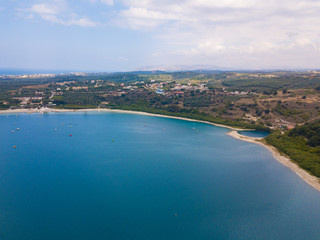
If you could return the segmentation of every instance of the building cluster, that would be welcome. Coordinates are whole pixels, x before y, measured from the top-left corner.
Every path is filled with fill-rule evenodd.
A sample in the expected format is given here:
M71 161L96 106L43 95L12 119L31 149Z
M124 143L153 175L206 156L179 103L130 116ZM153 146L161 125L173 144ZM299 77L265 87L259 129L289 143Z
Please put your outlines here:
M59 76L84 76L88 75L88 73L80 72L74 72L70 73L66 73L52 74L48 73L44 74L6 74L0 75L0 79L15 79L32 78L53 78Z
M33 78L52 78L57 76L57 74L21 74L19 75L0 75L0 78L5 79L16 79Z
M188 85L183 85L179 83L177 83L174 85L176 86L171 89L173 91L179 91L183 90L188 91L195 91L199 90L201 92L206 91L208 90L208 86L207 88L206 84L193 85L190 83L186 84Z
M40 105L43 98L44 97L14 97L16 98L12 98L20 101L20 107L26 107L31 104L38 105Z
M287 129L289 130L293 129L295 126L295 124L285 120L280 119L276 119L275 122L276 129L277 128Z

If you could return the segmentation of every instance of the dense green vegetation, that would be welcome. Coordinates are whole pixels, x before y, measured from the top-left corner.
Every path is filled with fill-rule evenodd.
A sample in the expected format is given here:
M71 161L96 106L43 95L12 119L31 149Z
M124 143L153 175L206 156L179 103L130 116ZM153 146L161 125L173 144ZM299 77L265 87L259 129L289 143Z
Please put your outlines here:
M85 105L76 105L70 104L67 104L63 105L59 105L54 108L61 109L94 109L98 107L97 105L89 105L91 104Z
M313 123L306 123L305 125L301 126L299 126L295 128L289 132L289 136L294 137L300 136L305 138L307 141L307 145L311 146L312 147L320 147L320 121Z
M64 105L70 105L77 106L77 108L78 108L84 105L89 105L97 107L100 103L101 102L101 98L100 96L93 93L87 92L68 92L62 96L55 96L53 100L54 100L53 103L59 105L57 106Z
M5 110L9 109L10 106L6 105L4 105L4 104L0 102L0 110Z
M319 77L305 77L294 75L288 74L287 76L283 76L274 78L264 78L262 77L257 79L247 78L232 79L227 79L222 82L223 86L229 87L237 89L249 90L260 91L260 92L268 90L270 91L278 89L284 89L288 88L292 89L307 88L318 86L320 79Z
M111 108L124 110L141 111L151 113L166 115L188 118L198 120L206 121L219 124L235 127L249 129L255 129L258 131L265 131L269 132L270 130L269 128L262 125L257 125L239 121L232 121L224 119L219 118L215 118L203 112L200 112L198 109L180 108L174 105L170 105L167 107L156 107L158 108L151 107L142 102L138 102L130 105L116 105L110 106Z
M295 114L299 114L302 112L291 108L290 110L287 106L283 105L285 104L278 103L274 109L272 110L280 114L281 115L286 116L290 116Z
M206 95L202 96L201 95L195 96L191 96L184 98L184 106L189 107L208 107L211 103L210 96Z
M306 124L303 126L298 127L288 132L283 134L279 131L274 132L266 137L266 142L274 146L279 150L287 155L301 167L317 177L320 177L320 122L310 124Z

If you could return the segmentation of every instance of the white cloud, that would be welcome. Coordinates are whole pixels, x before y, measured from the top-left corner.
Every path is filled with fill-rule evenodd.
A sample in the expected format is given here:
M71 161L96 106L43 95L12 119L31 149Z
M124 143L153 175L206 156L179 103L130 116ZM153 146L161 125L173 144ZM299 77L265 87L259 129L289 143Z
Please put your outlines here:
M30 15L26 15L25 18L31 20L29 19L34 19L34 15L32 14L28 14Z
M37 3L19 12L27 19L40 19L57 24L72 26L94 27L103 25L91 20L103 16L106 23L111 18L111 22L102 26L109 27L112 23L119 27L143 31L156 39L153 44L158 47L155 54L149 58L166 60L178 62L221 65L235 64L269 65L287 61L291 63L316 64L320 65L320 19L319 15L320 9L320 0L314 0L184 0L85 0L86 5L70 5L76 1L66 0L33 0ZM101 14L85 9L88 6L101 9ZM306 57L300 58L304 51Z
M157 11L151 10L144 8L137 8L133 7L126 10L121 11L119 15L120 17L118 20L118 22L125 26L126 25L134 29L138 29L153 28L170 21L178 20L179 16L166 13L161 11Z
M101 0L101 4L102 3L109 5L113 5L114 3L114 1L112 0Z
M86 27L93 27L97 26L97 23L90 20L89 18L85 17L83 18L71 20L67 22L65 22L65 25L76 25Z
M254 61L260 59L261 66L265 63L273 63L264 59L263 54L274 56L274 61L287 58L291 62L293 57L304 49L308 52L308 56L315 55L320 65L320 32L319 23L320 1L308 0L268 0L262 1L254 0L163 0L121 0L127 8L119 12L119 18L117 22L122 26L157 33L157 37L171 45L174 50L168 50L168 54L175 55L177 59L196 58L208 61L217 61L233 57L239 60L244 59ZM314 58L310 58L310 64L313 64ZM300 56L296 55L297 63ZM246 54L252 56L243 58Z
M114 0L89 0L90 2L95 3L99 2L103 4L109 5L110 6L114 5Z
M62 24L64 24L64 21L60 19L58 19L56 15L44 14L40 16L43 17L41 18L50 22Z
M25 18L30 19L36 18L34 16L38 16L43 20L58 24L67 25L65 26L75 25L85 27L93 27L97 26L97 23L91 20L87 17L78 17L78 15L70 10L65 0L54 0L44 3L33 4L30 8L24 9L17 9L21 12L26 13Z
M31 7L30 11L35 13L42 14L55 14L59 13L59 8L57 6L45 4L46 3L41 3L43 4L36 4Z

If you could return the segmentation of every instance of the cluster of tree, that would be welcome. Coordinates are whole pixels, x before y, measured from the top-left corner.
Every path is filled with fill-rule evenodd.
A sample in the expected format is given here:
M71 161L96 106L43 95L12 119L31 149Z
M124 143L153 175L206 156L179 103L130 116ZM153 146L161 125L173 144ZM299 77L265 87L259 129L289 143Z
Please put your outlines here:
M300 132L300 130L292 130L288 133L283 134L279 131L275 131L266 137L266 142L274 146L280 151L286 154L302 168L314 175L320 178L320 147L313 147L309 146L305 136L298 135L296 131Z
M73 92L69 91L71 92L67 92L62 96L55 96L54 99L53 103L59 106L64 107L69 106L67 105L78 106L84 105L89 106L87 105L97 106L100 104L103 99L98 95L93 93L87 92L81 93L83 92Z
M272 109L273 112L276 112L280 114L281 115L288 117L296 114L300 114L302 112L291 108L290 109L285 106L286 105L279 103L277 104L275 108Z
M318 76L313 78L308 78L304 76L300 76L296 74L292 76L290 75L286 75L275 78L263 78L263 77L256 79L247 78L237 79L225 79L222 83L223 86L235 88L240 88L244 90L252 88L268 90L278 90L286 88L294 89L305 88L315 88L319 86L319 82L320 78Z
M211 104L210 97L206 95L203 96L199 95L195 95L193 96L185 97L183 102L184 106L189 107L207 107Z
M114 96L110 95L105 97L105 101L107 101L114 105L119 105L117 106L125 105L130 106L138 103L142 103L148 106L153 107L157 107L165 105L171 104L175 101L173 97L167 97L163 95L159 94L154 93L156 92L143 91L139 91L137 92L133 91L129 91L121 96Z
M9 109L10 106L8 105L3 104L3 102L0 102L0 110L4 110Z
M307 145L314 147L320 146L320 121L313 123L306 123L305 125L301 126L299 126L290 131L289 136L301 136L307 139Z
M140 111L152 113L156 113L166 115L174 116L183 117L211 122L225 125L237 127L248 129L255 129L258 131L265 131L269 132L270 130L269 128L258 124L252 124L241 121L240 120L234 121L214 117L204 112L200 112L198 108L190 108L180 107L176 105L160 106L153 107L144 102L140 101L134 103L130 105L117 105L113 103L107 105L112 108L118 109L129 110Z
M277 90L273 90L275 89L271 90L264 90L263 93L265 95L277 95Z

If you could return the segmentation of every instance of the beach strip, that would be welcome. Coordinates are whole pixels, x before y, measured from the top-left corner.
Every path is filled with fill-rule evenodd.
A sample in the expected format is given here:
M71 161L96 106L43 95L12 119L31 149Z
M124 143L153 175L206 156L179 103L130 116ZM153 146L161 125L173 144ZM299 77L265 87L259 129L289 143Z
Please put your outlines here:
M319 191L320 191L320 185L319 178L313 176L309 173L303 169L301 168L295 163L287 156L279 152L276 148L261 141L263 139L261 138L255 138L246 136L239 134L237 131L233 130L227 133L227 134L237 139L252 143L254 143L262 146L266 148L270 151L271 151L275 159L279 161L280 163L289 168L293 171L301 178L307 183Z

